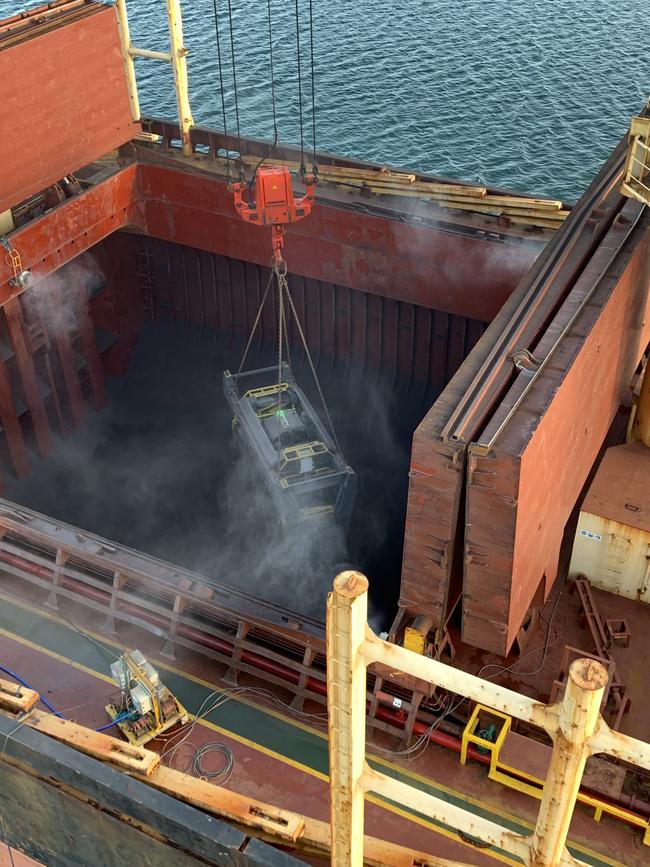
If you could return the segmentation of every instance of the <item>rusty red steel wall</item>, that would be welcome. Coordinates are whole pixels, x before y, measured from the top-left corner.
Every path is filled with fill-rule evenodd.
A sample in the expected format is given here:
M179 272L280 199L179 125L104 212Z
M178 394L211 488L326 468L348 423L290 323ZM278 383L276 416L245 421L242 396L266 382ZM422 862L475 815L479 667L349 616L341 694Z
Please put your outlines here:
M334 284L479 321L491 320L539 251L539 241L518 242L513 246L501 240L488 240L485 236L450 232L437 227L425 228L391 219L355 212L321 201L311 217L289 228L285 253L292 272L313 280ZM23 264L41 278L118 229L132 225L144 234L261 265L269 263L271 246L268 231L243 223L235 211L224 181L159 165L130 164L107 179L14 232L11 241L22 256ZM6 284L11 272L5 260L0 258L0 304L17 292ZM388 276L379 275L380 264L388 267Z
M3 354L0 363L0 420L4 434L0 447L0 452L19 478L29 471L31 458L27 447L32 434L40 456L45 459L53 449L54 435L65 436L85 421L89 405L99 410L105 403L104 375L90 317L89 301L81 269L72 263L49 277L46 284L37 283L26 293L7 302L0 312L0 346Z
M508 653L540 585L546 598L556 577L564 529L650 337L650 218L645 213L615 259L626 223L616 222L569 297L570 310L576 307L572 297L583 298L591 286L598 286L547 366L541 372L486 455L475 444L469 447L462 638L468 643L501 654ZM630 213L641 207L632 202L623 210Z
M427 227L342 207L319 199L310 217L288 228L285 254L291 270L307 278L335 284L481 321L491 321L540 250L539 242L505 241L474 233L451 232L441 226ZM162 165L140 164L140 181L144 204L144 223L148 235L266 266L270 260L271 246L269 232L241 221L235 213L231 196L223 180Z
M94 301L94 319L113 332L120 330L120 342L132 345L143 316L156 321L187 321L206 330L245 339L251 331L270 273L268 267L153 238L120 233L105 240L93 250L108 276L108 289ZM391 380L423 382L436 392L440 391L484 332L484 323L330 283L290 274L289 284L310 350L316 364L322 357L375 368ZM275 342L277 333L277 305L265 304L255 340ZM299 337L292 320L289 324L289 340L298 347ZM144 311L135 309L142 298ZM139 301L128 300L136 291Z
M454 554L457 537L457 520L464 522L462 502L466 463L466 443L443 440L442 432L459 400L468 388L528 289L523 281L511 295L477 344L448 383L443 394L430 409L414 433L409 474L409 492L405 532L399 606L411 616L422 614L431 618L435 627L444 625L446 617L460 597L462 586L462 564Z
M2 85L2 182L0 192L0 212L37 193L131 139L141 128L133 122L126 85L115 9L98 4L93 13L58 28L54 28L14 45L4 46L0 39L0 81Z
M466 451L469 443L480 436L486 422L499 417L498 403L514 372L512 354L526 347L536 351L536 342L582 271L591 259L624 201L618 190L628 142L624 138L603 166L563 226L553 237L492 322L487 332L416 430L413 443L399 608L409 617L424 613L436 627L442 626L460 598L463 581L463 547L465 516Z

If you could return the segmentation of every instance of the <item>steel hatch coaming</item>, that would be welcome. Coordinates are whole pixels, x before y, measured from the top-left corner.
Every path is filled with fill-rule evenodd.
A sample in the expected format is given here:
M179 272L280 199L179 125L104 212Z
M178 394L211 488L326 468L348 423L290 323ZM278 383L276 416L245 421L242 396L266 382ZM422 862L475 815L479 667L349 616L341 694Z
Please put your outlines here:
M480 321L490 321L539 251L539 241L518 242L513 246L478 233L474 236L409 224L321 202L309 219L298 224L287 234L287 255L292 271L306 278L339 285ZM12 242L22 255L23 267L33 269L40 280L114 231L129 226L151 236L262 265L270 261L270 240L256 227L245 224L237 217L224 180L155 164L129 163L107 178L12 233ZM0 303L17 293L5 284L12 274L3 259L0 263Z
M573 291L584 296L585 288L595 285L605 268L606 274L548 364L520 403L487 455L481 446L470 445L466 520L465 593L463 608L463 641L503 655L508 653L542 580L546 598L555 580L564 528L650 337L650 219L644 215L611 265L611 258L626 230L624 222L615 225ZM631 214L640 210L633 202L626 207Z
M127 226L143 227L137 166L131 164L121 169L100 183L49 211L41 217L14 231L11 235L12 244L20 253L23 266L31 270L36 282L42 279L74 259L116 231ZM24 290L7 285L12 271L3 256L0 260L0 306L18 295Z
M96 864L99 852L102 865L121 865L130 861L167 867L190 867L195 864L216 863L256 867L267 864L288 867L301 862L220 819L153 788L145 783L29 727L17 725L16 720L0 715L0 734L4 743L0 765L0 801L2 808L4 840L42 862L52 865L69 865L73 848L75 863Z
M466 455L468 444L478 439L513 371L512 354L525 347L534 348L545 325L595 251L624 201L618 190L626 149L625 137L611 155L561 228L557 231L491 324L486 333L452 379L415 432L410 480L401 586L400 607L413 616L422 613L432 618L434 626L441 626L458 598L463 577L459 557L462 553L465 519L463 492L466 482Z
M507 246L502 242L482 236L470 237L436 228L428 228L331 205L324 201L319 201L309 218L291 227L286 238L286 257L292 271L307 278L333 283L483 321L489 321L495 316L519 278L537 255L539 242ZM226 185L221 179L211 180L202 175L152 163L139 165L145 208L146 231L155 237L264 265L270 261L270 239L256 227L244 223L237 217Z

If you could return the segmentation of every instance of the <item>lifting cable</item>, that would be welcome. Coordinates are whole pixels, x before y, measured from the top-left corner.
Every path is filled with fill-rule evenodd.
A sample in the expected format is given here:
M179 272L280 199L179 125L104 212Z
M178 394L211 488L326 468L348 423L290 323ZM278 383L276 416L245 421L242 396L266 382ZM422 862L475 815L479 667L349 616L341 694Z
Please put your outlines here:
M239 177L242 182L244 181L244 172L241 148L240 118L239 113L235 51L232 6L232 0L227 0L228 8L232 68L234 99L236 121L237 139L237 143L239 158Z
M277 116L273 47L273 28L271 0L267 0L267 16L273 132L272 143L268 152L254 168L249 185L251 192L258 169L269 157L277 146L279 138ZM299 0L294 0L295 15L300 145L301 155L300 174L303 180L306 174L305 159L303 96L302 69L302 55L300 31L300 15ZM230 156L223 68L224 58L222 54L218 5L217 0L213 0L213 12L221 97L221 109L224 133L228 181L231 180ZM244 168L241 150L241 137L233 17L232 0L227 0L229 36L230 44L237 145L239 158L239 179L244 181ZM313 22L313 0L309 0L309 29L310 51L311 95L313 165L312 170L314 175L318 175L317 152L317 137L316 133L317 119L315 95L315 64Z
M288 285L286 263L281 259L274 262L250 333L239 366L238 373L242 372L275 275L277 281L278 299L278 413L281 412L283 368L285 347L289 366L290 362L290 346L288 332L288 319L285 309L285 297L295 321L300 338L318 393L333 441L339 453L341 449L300 320ZM254 169L248 186L251 193L259 169L278 144L278 131L273 54L273 28L271 0L267 0L267 8L273 125L273 140L269 153L260 160ZM302 59L300 35L300 15L299 0L295 0L295 19L301 163L300 174L302 179L306 179L302 77ZM313 0L309 0L309 20L313 169L314 177L318 174L317 158L314 43L313 28ZM228 0L228 9L237 140L239 156L239 180L244 181L244 174L241 141L232 10L232 0ZM213 0L225 140L228 147L222 61L216 0ZM229 153L226 151L228 178L231 179Z
M309 0L309 20L310 42L311 76L312 117L313 154L312 171L315 177L318 177L317 147L316 142L316 114L315 91L315 76L314 53L313 22L313 9L312 11L313 0Z
M282 411L282 402L283 358L284 312L284 289L287 284L286 277L277 269L277 262L274 269L277 276L278 298L278 371L277 394L278 399L277 412L279 415Z
M267 0L267 12L269 43L269 52L270 72L273 125L273 139L268 154L262 157L254 169L249 184L249 194L252 199L253 190L253 186L259 169L262 165L271 155L276 148L278 143L278 133L276 103L273 52L273 41L271 0Z
M300 143L301 155L300 174L303 179L306 174L306 170L304 156L303 108L302 91L301 57L300 36L299 4L299 0L295 0L296 45L297 57L298 89L299 116L300 132Z
M224 133L228 183L232 182L232 175L230 165L230 152L227 127L227 121L225 97L222 60L219 25L218 18L217 0L213 0L213 6L215 33L217 50L217 55L219 70L222 116Z
M261 316L269 291L274 275L274 271L271 270L257 313L237 372L239 375L242 370L252 343L253 338L259 323Z
M284 279L285 283L285 291L307 358L318 392L329 427L333 439L339 455L343 455L341 449L335 430L324 396L311 354L308 347L306 340L299 318L297 314L292 296L285 277L280 279Z
M287 361L290 367L290 350L288 337L287 318L285 311L285 296L298 331L302 346L310 368L333 441L340 455L342 451L340 445L308 345L287 280L286 271L279 270L272 266L270 274L238 369L238 375L242 371L256 331L259 325L273 278L277 277L278 297L278 359L277 363L278 371L278 412L281 412L281 390L283 375L284 347L286 346Z

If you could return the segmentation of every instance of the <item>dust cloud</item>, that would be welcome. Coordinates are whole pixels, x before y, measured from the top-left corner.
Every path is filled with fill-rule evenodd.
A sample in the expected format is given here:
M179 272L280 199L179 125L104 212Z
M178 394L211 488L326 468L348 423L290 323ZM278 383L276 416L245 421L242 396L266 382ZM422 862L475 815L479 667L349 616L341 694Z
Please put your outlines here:
M109 381L109 406L58 444L46 462L35 459L32 471L25 479L9 481L7 498L76 526L173 563L320 621L324 620L325 600L335 574L343 568L359 568L371 578L372 624L379 631L389 625L398 593L411 435L428 405L422 389L415 396L399 384L383 382L377 370L363 370L330 361L322 364L319 374L345 458L357 473L359 489L347 539L338 527L316 523L280 531L272 500L250 461L233 459L231 419L222 388L222 369L235 366L242 348L228 337L219 338L186 325L146 325L126 376ZM319 411L308 368L294 359L293 367L297 380ZM262 347L250 361L250 367L266 365L273 356L272 347Z
M80 286L91 288L104 282L104 276L98 261L89 253L84 253L57 271L39 279L37 269L34 275L34 282L22 296L22 306L27 322L34 322L42 319L47 321L47 333L54 339L60 335L69 334L76 329L75 304L66 303L66 286Z

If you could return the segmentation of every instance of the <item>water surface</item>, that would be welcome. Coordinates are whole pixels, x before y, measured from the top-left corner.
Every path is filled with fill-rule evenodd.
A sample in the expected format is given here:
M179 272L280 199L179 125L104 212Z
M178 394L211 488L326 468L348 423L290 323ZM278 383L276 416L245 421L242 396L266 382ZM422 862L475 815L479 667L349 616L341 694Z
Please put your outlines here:
M645 35L648 18L648 0L622 0L618 3L578 0L464 0L313 0L318 141L322 148L349 155L532 192L576 199L627 127L630 116L640 110L650 92L650 60ZM234 12L234 36L241 133L270 139L273 129L268 52L267 7L265 0L231 0ZM222 127L212 0L184 0L185 41L189 49L190 95L195 121L204 125ZM286 142L299 143L297 99L294 2L271 0L279 136ZM176 113L171 71L159 62L137 61L143 113L172 118ZM165 0L129 0L133 42L147 48L166 48ZM233 131L235 120L226 0L218 0L223 42L227 121ZM307 20L308 0L299 0L303 30L306 126L311 125ZM27 4L12 0L0 0L0 16Z

